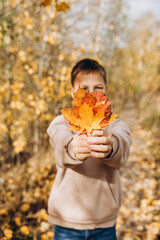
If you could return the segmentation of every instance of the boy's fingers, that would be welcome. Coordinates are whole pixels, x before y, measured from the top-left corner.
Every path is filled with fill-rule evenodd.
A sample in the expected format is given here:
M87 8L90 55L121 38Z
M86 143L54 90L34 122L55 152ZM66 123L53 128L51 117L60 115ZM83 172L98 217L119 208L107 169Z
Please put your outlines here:
M106 144L109 145L109 144L113 145L113 139L111 137L107 137Z
M89 145L87 141L77 141L74 143L75 147L88 147Z
M108 153L103 152L105 153L101 152L95 152L93 151L89 154L93 157L98 158L104 158L109 155L108 154Z
M109 153L111 151L112 147L111 145L91 145L89 146L91 150L91 151L104 152Z
M79 154L80 153L85 153L83 154L87 153L90 153L92 151L87 147L77 147L75 150L75 152Z
M87 140L87 136L84 134L79 135L75 136L80 140Z
M90 133L89 136L103 136L110 137L113 135L106 130L93 130L91 135Z
M83 147L87 147L88 146L87 137L83 139L84 138L81 139L80 137L79 139L77 135L73 140L72 143L72 145L76 147L77 146Z
M91 133L93 134L89 136L103 136L104 134L103 130L95 130Z
M76 154L77 159L81 161L83 161L87 158L90 157L90 154Z
M111 137L107 137L103 136L101 137L88 137L87 143L88 142L90 144L113 144L113 141Z
M102 144L106 142L106 137L88 137L87 143L88 142L90 144Z

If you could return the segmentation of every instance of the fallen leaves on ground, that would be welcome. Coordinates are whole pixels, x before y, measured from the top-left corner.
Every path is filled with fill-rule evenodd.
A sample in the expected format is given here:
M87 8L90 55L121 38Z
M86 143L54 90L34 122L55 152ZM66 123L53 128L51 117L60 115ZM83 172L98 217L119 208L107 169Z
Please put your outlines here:
M47 151L47 155L43 153L38 154L37 156L30 159L25 163L24 163L19 166L9 167L4 170L1 175L1 179L3 179L2 184L0 182L0 203L1 207L0 212L0 239L6 240L9 239L21 240L28 239L26 240L36 239L34 240L44 239L51 240L53 237L53 226L48 223L47 203L49 195L55 176L55 166L53 160L53 154L52 149L51 151Z
M0 239L3 240L11 239L16 240L51 240L53 237L53 226L48 223L47 204L49 195L55 176L56 170L53 159L53 151L50 149L30 159L25 163L15 166L9 166L1 171L0 186L0 203L1 207L0 212ZM141 126L136 122L132 122L130 118L129 121L132 126L132 140L133 140L130 157L126 166L122 167L120 171L122 187L122 203L116 226L118 236L118 240L158 240L158 236L160 236L160 191L159 187L160 181L160 163L159 159L160 153L159 147L160 143L160 136L156 133L141 128ZM130 112L127 112L127 116L131 116Z
M125 117L129 124L131 129L132 143L130 155L128 162L124 167L120 169L121 180L122 190L122 203L117 223L118 236L118 240L160 240L160 187L159 189L160 181L160 135L156 130L155 132L151 130L143 129L139 123L137 115L135 109L133 109L133 114L131 108L130 111L127 110Z

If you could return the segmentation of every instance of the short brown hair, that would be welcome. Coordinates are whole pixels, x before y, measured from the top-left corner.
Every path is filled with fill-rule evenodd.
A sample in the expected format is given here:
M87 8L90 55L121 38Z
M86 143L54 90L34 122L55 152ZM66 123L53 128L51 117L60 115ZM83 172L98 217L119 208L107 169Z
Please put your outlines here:
M103 78L106 85L107 83L106 72L103 66L101 65L95 60L88 58L84 58L86 59L83 59L76 63L76 64L73 68L71 74L71 83L73 87L74 83L74 82L78 73L82 71L91 72L96 72L100 73L100 74Z

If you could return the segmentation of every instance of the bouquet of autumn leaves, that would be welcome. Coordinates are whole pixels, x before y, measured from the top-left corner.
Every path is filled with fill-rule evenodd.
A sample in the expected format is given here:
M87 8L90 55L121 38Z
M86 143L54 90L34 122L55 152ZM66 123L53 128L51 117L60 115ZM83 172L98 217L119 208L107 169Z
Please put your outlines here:
M109 123L113 122L114 118L118 115L116 114L112 114L111 109L111 102L108 101L108 97L106 96L104 92L100 91L89 93L88 91L87 93L81 88L80 87L74 95L74 98L72 102L72 108L68 108L61 110L61 112L64 116L65 119L69 122L70 126L68 130L80 131L83 134L91 134L93 129L94 130L98 130L103 128L109 125Z

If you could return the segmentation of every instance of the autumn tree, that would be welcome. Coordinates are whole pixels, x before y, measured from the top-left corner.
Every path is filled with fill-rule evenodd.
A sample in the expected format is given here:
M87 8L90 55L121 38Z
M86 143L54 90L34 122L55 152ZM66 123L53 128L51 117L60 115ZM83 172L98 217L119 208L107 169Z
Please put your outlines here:
M19 158L19 154L23 151L37 152L43 134L46 130L45 123L53 119L56 103L64 95L59 93L59 89L64 87L57 85L58 79L57 73L59 65L57 66L58 59L62 61L60 45L62 40L60 28L61 14L71 7L66 3L61 4L57 1L52 3L47 7L46 2L38 3L36 1L32 2L27 1L25 2L18 1L2 1L1 6L1 15L0 38L2 51L0 64L2 69L1 76L1 112L3 117L1 119L2 133L1 142L2 162L4 158L10 161L15 155ZM64 68L60 76L67 73L67 69Z

